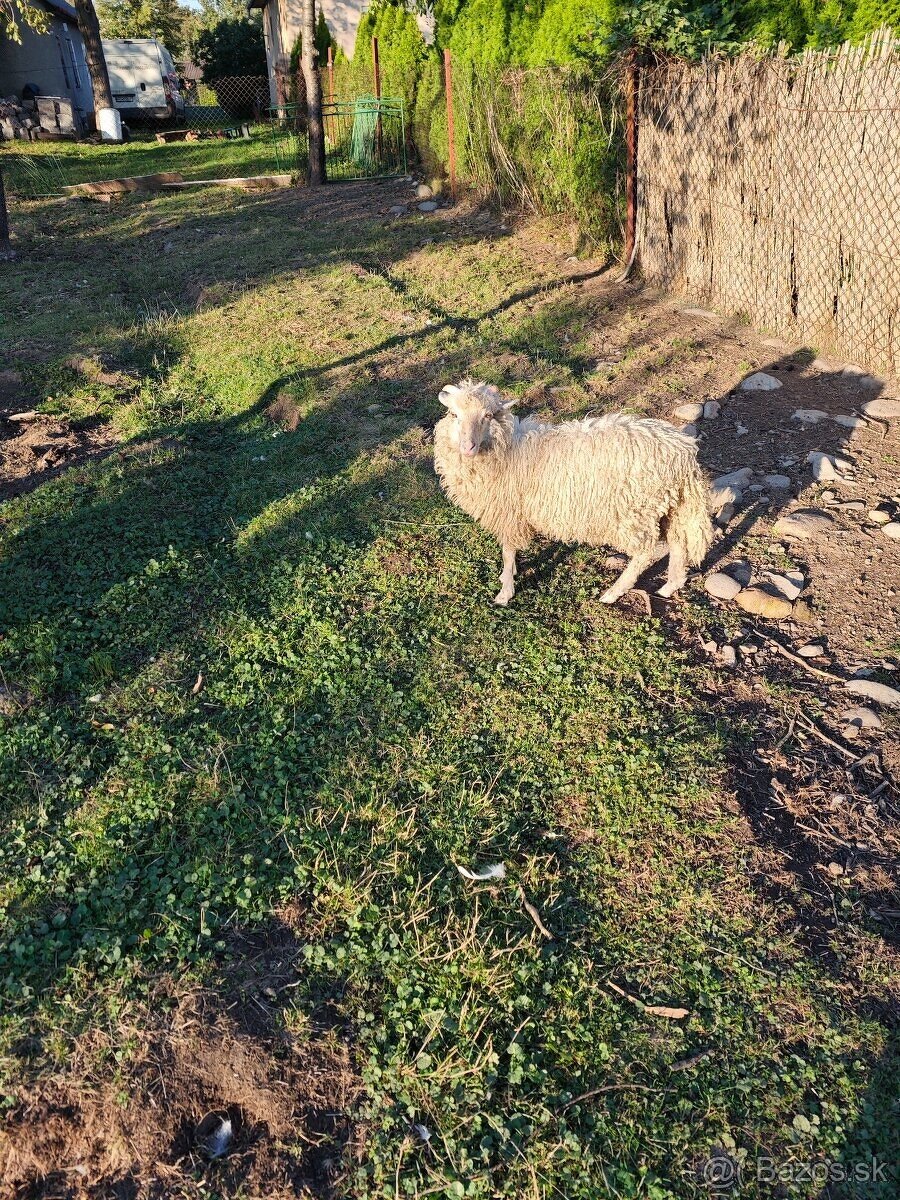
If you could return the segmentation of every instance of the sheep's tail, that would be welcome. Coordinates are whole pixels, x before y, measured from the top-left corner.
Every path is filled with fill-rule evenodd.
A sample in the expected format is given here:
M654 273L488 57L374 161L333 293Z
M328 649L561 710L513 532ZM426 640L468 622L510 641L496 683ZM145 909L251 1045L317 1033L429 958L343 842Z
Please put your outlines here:
M686 478L678 503L670 515L668 529L668 541L680 543L690 565L699 565L705 557L713 540L714 530L709 511L709 489L699 470L695 469Z

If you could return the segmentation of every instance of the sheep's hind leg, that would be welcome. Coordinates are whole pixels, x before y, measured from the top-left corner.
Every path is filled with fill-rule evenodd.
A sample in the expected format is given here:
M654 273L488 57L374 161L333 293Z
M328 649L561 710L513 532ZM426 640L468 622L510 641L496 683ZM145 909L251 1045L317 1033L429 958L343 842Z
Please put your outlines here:
M658 543L634 555L618 579L601 597L601 602L610 605L616 603L620 598L634 587L640 575L664 555L666 549L664 543Z
M514 580L517 572L516 563L516 551L503 545L502 549L503 567L500 579L501 585L501 590L494 598L494 603L498 605L506 605L513 597L515 589Z
M669 598L682 588L687 581L688 567L685 547L677 542L669 545L669 559L666 584L658 590L657 594L662 597Z

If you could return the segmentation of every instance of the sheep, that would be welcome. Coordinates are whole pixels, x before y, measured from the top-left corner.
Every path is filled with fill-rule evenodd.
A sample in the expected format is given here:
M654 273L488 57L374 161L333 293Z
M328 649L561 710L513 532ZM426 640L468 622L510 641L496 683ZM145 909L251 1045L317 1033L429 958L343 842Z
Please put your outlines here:
M493 603L506 606L515 593L516 553L526 550L535 534L563 542L613 546L631 558L621 575L600 599L612 605L634 586L642 572L669 552L668 576L658 594L670 597L686 583L688 566L701 563L713 539L708 486L697 463L695 442L666 422L617 414L552 425L511 415L515 400L504 401L497 387L467 380L443 388L438 399L450 411L437 423L434 436L434 466L447 496L497 538L502 550L501 588Z

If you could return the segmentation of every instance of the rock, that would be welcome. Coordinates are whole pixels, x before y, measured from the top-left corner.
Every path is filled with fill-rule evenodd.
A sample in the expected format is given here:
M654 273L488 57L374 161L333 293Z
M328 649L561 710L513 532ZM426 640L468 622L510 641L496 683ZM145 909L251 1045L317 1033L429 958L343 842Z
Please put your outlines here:
M701 308L691 307L693 308L684 308L679 311L684 315L702 319L712 322L717 322L721 319L718 314Z
M781 517L775 524L773 531L775 535L794 539L807 540L828 532L833 526L833 518L828 514L818 509L800 509Z
M814 478L819 482L840 479L842 475L837 468L835 459L821 451L812 451L807 455L806 462L811 464Z
M777 337L771 337L766 339L762 339L760 344L768 348L781 349L787 349L787 344L784 340Z
M816 357L809 365L810 369L822 372L830 373L834 369L830 362L822 358Z
M782 619L791 615L792 604L771 585L756 585L738 593L735 598L736 602L744 611L772 619Z
M862 729L876 729L882 727L882 722L874 710L863 706L853 706L847 709L842 710L840 714L841 718Z
M740 386L741 390L762 392L775 390L779 389L783 386L780 380L771 375L764 372L756 372L743 380Z
M702 413L703 419L708 420L716 419L719 415L721 410L721 404L717 401L711 400L703 403Z
M699 436L699 426L695 423L690 423L683 426L681 432L684 436L695 439Z
M847 364L842 369L841 374L846 377L852 377L856 378L866 376L868 373L866 369L857 365Z
M627 566L628 558L623 554L611 554L604 559L604 566L610 569L622 571Z
M792 415L792 419L797 420L804 424L816 424L823 420L827 419L829 414L823 410L809 409L801 409L795 411Z
M799 648L797 652L800 657L809 659L822 657L825 653L825 646L821 643L807 643Z
M704 410L704 406L702 402L691 402L678 406L674 411L674 416L679 419L688 422L692 422L698 420L703 416Z
M728 504L735 505L740 502L742 495L742 491L738 488L734 486L730 486L718 487L714 484L711 489L711 498L713 505L720 509Z
M753 472L751 468L742 468L719 477L713 481L712 486L713 490L718 490L726 488L744 489L752 478Z
M704 580L704 586L707 593L716 598L725 601L733 599L742 589L742 584L733 576L722 571L715 571Z
M900 521L892 521L882 526L882 531L885 535L894 540L900 540Z
M419 212L428 213L437 210L438 206L437 201L429 200L418 204Z
M846 428L855 429L865 425L864 419L856 416L841 414L831 416L832 421Z
M396 217L408 215L408 209L406 205L394 205L388 210L390 215Z
M5 420L13 423L26 423L36 419L39 414L34 410L27 410L27 411L10 414L5 415Z
M838 506L842 511L862 511L866 508L865 501L857 500L840 503Z
M844 873L844 868L838 863L833 861L828 863L826 870L827 870L828 874L835 878L841 877Z
M889 509L881 505L868 511L868 517L874 523L880 525L885 525L891 522L892 515Z
M791 480L788 476L777 474L772 474L764 476L764 483L769 487L775 490L783 490L789 488L791 484Z
M741 436L746 435L749 431L748 427L744 426L740 424L736 424L735 429L735 436Z
M756 483L758 484L751 484L748 490L753 493L757 494L761 493L765 491L765 485Z
M869 679L853 679L845 682L844 688L852 694L871 700L886 707L900 707L900 691L888 685Z
M769 583L789 601L793 601L798 598L805 585L804 576L799 572L790 572L782 574L766 571L763 576Z
M725 668L732 668L736 666L737 658L735 648L729 645L723 645L719 653L720 661Z
M812 623L815 619L815 615L811 605L807 600L799 599L794 603L793 610L793 616L794 620L800 623Z
M417 186L415 194L417 199L422 200L430 200L433 196L432 190L426 183L421 183Z
M722 568L723 571L734 578L742 587L746 587L751 582L752 574L752 564L746 559L737 559Z
M727 503L720 509L715 518L715 524L721 528L725 528L734 516L735 511L735 507L734 503Z
M861 404L862 411L868 416L885 419L900 418L900 399L884 396L880 396Z
M846 379L853 382L862 387L874 387L883 386L883 381L872 375L864 368L854 365L846 365L840 373Z

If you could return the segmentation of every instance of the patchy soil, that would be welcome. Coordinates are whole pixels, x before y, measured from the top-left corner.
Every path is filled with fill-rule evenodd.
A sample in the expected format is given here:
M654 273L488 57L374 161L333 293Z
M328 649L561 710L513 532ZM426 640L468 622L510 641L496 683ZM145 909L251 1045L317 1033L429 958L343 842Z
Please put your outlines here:
M105 422L93 418L76 422L37 413L26 419L10 420L8 416L0 418L0 500L24 494L66 470L108 453L117 443L117 438Z
M283 1012L299 973L298 943L287 918L248 935L232 935L232 964L215 986L185 994L171 978L158 981L146 1006L132 1007L112 1034L95 1031L79 1043L64 1075L47 1078L12 1097L13 1107L0 1130L0 1195L21 1200L68 1200L181 1197L190 1200L215 1194L281 1197L330 1194L360 1149L362 1133L348 1115L361 1089L349 1046L325 998L316 1019L293 1031ZM218 1145L210 1139L210 1129L222 1138Z

